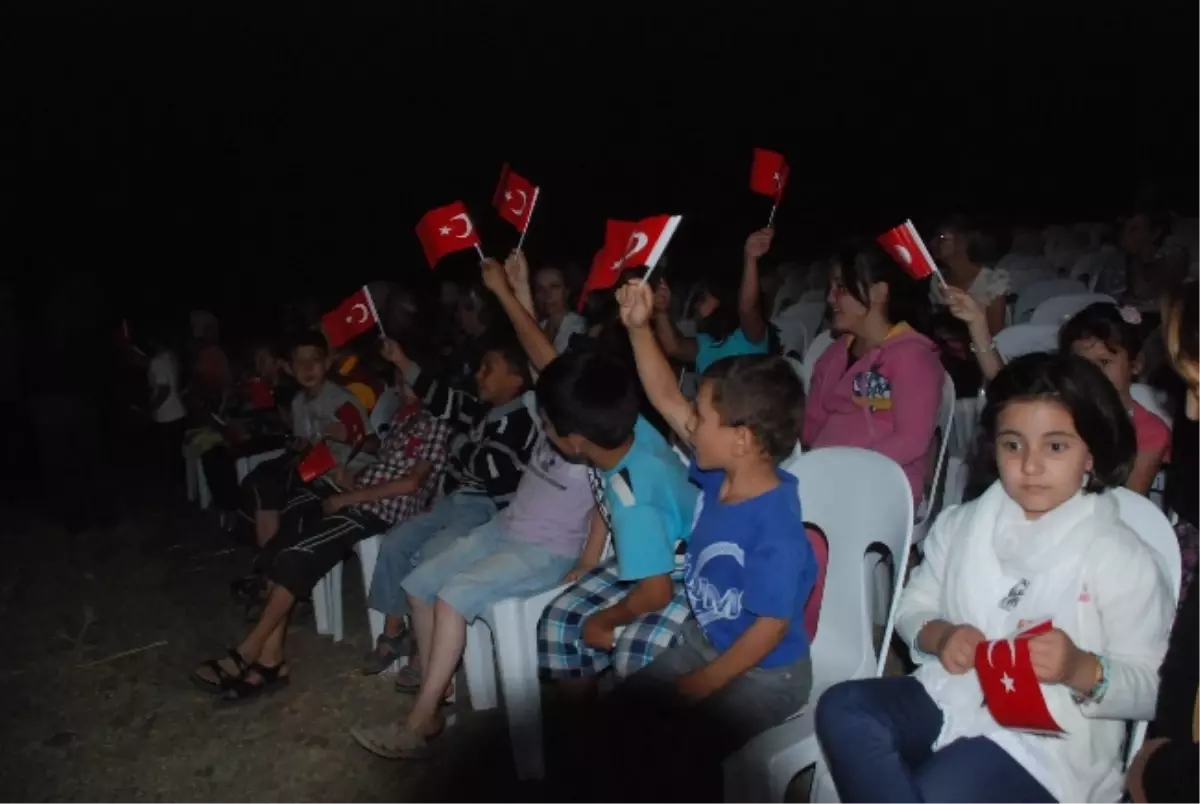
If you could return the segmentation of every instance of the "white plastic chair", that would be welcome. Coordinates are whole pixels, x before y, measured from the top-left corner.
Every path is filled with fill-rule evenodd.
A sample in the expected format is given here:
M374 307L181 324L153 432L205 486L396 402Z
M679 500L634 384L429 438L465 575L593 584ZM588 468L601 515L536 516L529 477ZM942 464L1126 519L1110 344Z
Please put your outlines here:
M1045 300L1060 296L1084 294L1088 293L1088 289L1081 281L1069 279L1050 279L1034 282L1023 289L1018 294L1014 310L1014 323L1026 323L1037 307Z
M723 762L725 801L782 801L787 785L796 774L819 760L820 753L815 734L813 713L820 695L834 684L848 679L878 677L882 672L892 634L896 598L893 594L880 653L875 654L866 555L872 545L881 544L894 556L894 588L899 589L906 574L913 519L912 492L900 465L876 452L855 448L827 448L809 452L793 462L792 469L798 478L804 519L822 530L828 542L829 556L818 632L812 646L813 685L808 704L789 721L758 736ZM856 488L871 488L871 505L850 498Z
M381 437L388 428L394 415L403 406L403 399L399 391L392 386L388 386L380 396L369 415L369 426L372 432Z
M1106 294L1088 293L1055 296L1044 301L1034 310L1029 320L1030 324L1050 324L1060 326L1067 320L1090 305L1098 303L1116 304L1115 300Z
M1158 392L1150 386L1140 383L1133 383L1130 388L1131 397L1149 412L1155 415L1173 429L1173 417L1167 410Z
M1124 488L1113 489L1118 502L1121 519L1145 541L1155 551L1160 570L1164 575L1172 592L1172 602L1179 599L1182 580L1182 559L1176 534L1169 520L1148 498ZM1149 721L1136 721L1126 755L1126 766L1142 745Z
M824 352L834 342L834 336L831 331L827 330L813 338L807 350L801 363L801 380L806 394L808 393L815 364Z
M1006 361L1030 353L1057 350L1057 341L1058 325L1032 324L1016 324L1005 328L995 335L993 339L998 352Z
M771 323L779 329L781 341L786 351L794 351L799 355L804 355L812 338L820 329L825 310L825 301L798 301L785 308L772 318Z

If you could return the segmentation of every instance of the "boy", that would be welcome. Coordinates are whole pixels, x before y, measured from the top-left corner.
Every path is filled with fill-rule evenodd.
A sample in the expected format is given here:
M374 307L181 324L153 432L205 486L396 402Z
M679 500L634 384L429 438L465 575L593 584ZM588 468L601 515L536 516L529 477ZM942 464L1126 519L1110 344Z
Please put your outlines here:
M226 699L239 700L259 695L270 686L287 680L283 649L288 615L297 597L305 595L360 540L421 514L437 487L446 461L450 428L424 410L415 394L404 386L405 405L397 411L382 441L378 461L360 471L351 488L323 499L311 489L300 486L289 499L278 534L267 543L260 559L269 582L267 599L257 623L245 640L224 658L203 663L193 674L194 683L207 691L223 694Z
M281 511L295 490L302 483L296 468L299 451L324 440L331 440L330 448L341 469L353 472L371 462L377 441L372 435L348 468L344 465L353 448L348 439L347 427L337 418L336 412L345 404L353 405L365 426L368 419L366 410L354 395L326 378L331 362L327 341L321 332L309 330L300 334L289 349L290 371L302 390L292 398L290 410L295 449L281 457L260 464L243 480L244 516L254 521L256 541L263 548L279 529ZM313 489L324 497L334 490L325 483L316 483ZM338 479L348 483L347 472L338 472Z
M795 478L777 467L795 447L796 424L803 407L803 392L790 364L778 357L747 355L715 361L701 376L695 409L679 393L672 371L648 324L654 312L651 288L635 280L618 293L621 315L630 335L641 381L652 403L679 435L691 441L695 451L689 474L702 490L703 505L692 531L685 560L685 582L691 614L683 625L681 641L617 691L615 703L619 733L651 739L654 746L686 746L686 759L697 771L720 767L720 760L756 735L783 722L805 705L811 686L811 666L803 613L819 569L804 528ZM641 722L631 730L629 717Z
M410 608L402 584L420 558L430 559L505 508L514 496L538 432L521 396L530 383L526 357L516 345L495 345L485 349L476 374L478 397L450 388L447 383L422 371L393 339L382 340L382 356L398 368L432 415L448 423L455 431L450 443L448 464L441 485L442 496L427 513L392 529L382 540L368 596L368 606L386 615L385 628L363 670L368 673L383 672L405 649L408 635L403 621Z
M584 352L569 360L561 357L547 365L537 385L538 401L547 435L564 454L588 462L597 502L612 534L616 556L591 570L548 606L538 626L539 670L544 678L575 681L575 687L590 689L596 676L611 665L620 678L638 671L675 642L688 608L681 583L674 581L676 543L686 537L697 497L677 456L653 427L638 415L639 397L636 381L623 363L601 353Z

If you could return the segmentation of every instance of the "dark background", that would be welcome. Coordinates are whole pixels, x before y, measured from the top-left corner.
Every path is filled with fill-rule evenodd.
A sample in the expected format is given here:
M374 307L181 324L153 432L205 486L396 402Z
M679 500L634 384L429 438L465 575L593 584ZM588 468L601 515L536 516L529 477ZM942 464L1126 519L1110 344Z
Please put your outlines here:
M761 3L297 3L260 7L122 4L120 15L99 4L10 4L0 24L5 71L2 270L27 300L68 271L97 273L109 308L125 314L209 306L226 322L268 320L284 298L316 295L329 304L368 279L430 280L412 227L426 209L462 198L480 224L486 250L499 257L515 244L516 234L487 207L502 161L544 187L526 246L532 260L570 258L586 265L602 239L604 218L682 213L670 273L735 262L746 232L765 223L770 201L747 190L750 150L757 145L784 151L792 162L792 180L779 215L776 257L817 256L834 238L960 209L1009 223L1113 218L1149 192L1174 209L1195 209L1197 174L1197 3L1110 4L965 2L948 5ZM450 258L438 270L461 275L474 271L470 252Z

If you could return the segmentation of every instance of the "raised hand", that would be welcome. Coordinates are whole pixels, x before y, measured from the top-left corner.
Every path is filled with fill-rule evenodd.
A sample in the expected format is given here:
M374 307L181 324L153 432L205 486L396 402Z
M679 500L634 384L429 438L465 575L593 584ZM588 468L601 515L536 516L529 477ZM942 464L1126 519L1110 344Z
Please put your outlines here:
M523 251L519 249L514 249L505 261L504 268L509 284L515 289L528 286L529 278L529 267Z
M953 316L966 323L968 327L986 323L986 313L982 306L966 291L952 286L942 287L942 292L947 302L947 307Z
M744 250L746 258L757 260L767 253L770 247L774 234L774 230L768 227L759 230L751 234L747 239Z
M669 311L671 299L671 292L668 284L664 281L660 281L654 285L653 298L653 308L656 313L664 313Z
M407 357L397 341L388 337L383 337L380 341L380 353L383 358L394 365L401 367L408 362Z
M495 258L487 258L481 262L482 280L485 286L495 294L500 295L509 290L509 282L505 268Z
M618 290L617 295L619 306L620 318L627 329L641 329L648 325L654 306L654 297L650 287L640 280L634 279Z

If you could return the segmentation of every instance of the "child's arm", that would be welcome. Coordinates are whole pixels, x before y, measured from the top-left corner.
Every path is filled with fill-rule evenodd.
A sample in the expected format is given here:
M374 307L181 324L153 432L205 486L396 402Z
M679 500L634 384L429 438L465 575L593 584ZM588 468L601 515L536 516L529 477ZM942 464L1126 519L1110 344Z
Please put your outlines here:
M744 247L744 263L739 296L739 322L745 336L750 343L760 343L766 339L767 333L766 324L761 313L758 261L769 249L774 233L772 228L765 228L750 235Z
M456 425L469 426L486 412L487 407L475 397L460 390L453 389L436 377L421 371L420 366L411 360L396 341L389 338L381 338L381 353L384 358L400 369L415 394L422 399L423 406L435 417Z
M683 362L694 362L698 352L698 346L695 338L685 338L676 329L671 319L669 309L671 295L667 283L660 281L653 292L654 330L663 350L673 359Z
M496 500L514 493L518 485L537 435L532 418L528 415L510 415L502 432L495 431L477 444L468 440L464 433L455 436L451 448L467 471L482 481L489 496Z
M992 336L998 329L992 329L992 321L995 316L994 308L998 302L1001 327L1003 322L1005 299L1003 293L985 310L968 292L952 286L948 286L941 289L951 314L966 324L971 340L971 347L985 379L989 381L995 377L1003 367L1004 362L995 348Z
M789 627L789 620L761 616L756 618L755 622L734 641L732 645L708 664L684 676L679 682L679 690L686 698L697 700L704 698L722 688L731 681L756 666L780 644Z
M1140 451L1136 454L1135 462L1125 487L1143 496L1148 493L1161 466L1166 450L1165 445L1162 449Z
M618 291L621 320L628 329L636 361L638 373L649 400L678 435L686 440L689 436L688 427L692 414L692 407L679 390L672 369L648 325L654 302L650 287L637 280L633 280Z
M482 264L483 282L493 292L512 324L520 342L534 368L539 371L557 356L554 347L510 284L504 268L495 259L487 259ZM516 250L506 264L512 264L515 274L526 263L522 254ZM525 294L528 295L527 280Z
M599 563L608 539L608 529L598 509L594 508L589 518L589 532L584 547L575 567L564 576L563 583L573 583Z
M367 503L402 495L412 495L419 491L423 486L433 468L433 462L426 460L422 460L417 462L407 474L379 484L363 487L350 492L355 498L353 502L358 503Z
M586 643L599 649L611 650L614 642L613 632L619 627L629 624L641 615L664 609L674 596L674 588L669 574L660 574L641 579L624 598L612 606L596 612L584 622L583 637Z

